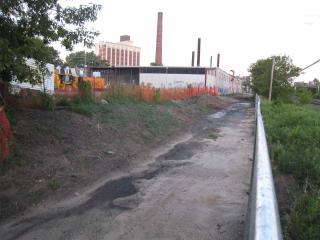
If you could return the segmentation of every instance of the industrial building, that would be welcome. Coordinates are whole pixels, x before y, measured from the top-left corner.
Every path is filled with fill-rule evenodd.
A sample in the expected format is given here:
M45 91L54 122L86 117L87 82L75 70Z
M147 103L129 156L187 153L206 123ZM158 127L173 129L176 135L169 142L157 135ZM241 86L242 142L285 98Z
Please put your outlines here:
M102 57L100 58L110 64L110 66L139 66L140 64L140 56L141 48L139 47L134 46L132 41L131 40L129 35L122 35L124 36L120 36L120 42L116 43L108 42L98 42L95 46L95 53L96 55Z
M147 67L91 67L88 69L90 75L98 75L105 78L107 83L111 83L132 84L148 86L156 88L186 88L190 86L195 87L201 87L216 88L220 94L242 93L242 81L238 78L231 75L217 67L210 68L202 67L177 67L149 66Z

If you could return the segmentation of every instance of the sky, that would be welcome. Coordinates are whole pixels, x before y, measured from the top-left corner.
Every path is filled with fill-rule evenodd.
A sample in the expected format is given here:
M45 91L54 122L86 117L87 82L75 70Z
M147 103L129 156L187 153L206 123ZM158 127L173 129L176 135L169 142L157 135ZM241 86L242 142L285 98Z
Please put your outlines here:
M217 52L221 54L220 68L228 72L233 69L236 75L248 75L248 69L251 64L260 59L280 54L291 56L294 64L302 68L314 62L320 58L320 0L220 0L134 0L81 0L75 1L63 0L64 4L70 5L92 3L101 4L103 8L98 15L98 20L87 26L101 32L94 42L103 41L118 42L121 35L129 34L135 45L141 47L141 65L148 66L154 61L155 55L157 16L157 12L163 12L163 64L167 66L191 66L191 52L197 50L197 38L202 38L201 55L201 66L210 66L210 56L213 56L213 65L215 65ZM303 81L307 82L320 77L320 63L307 70L294 81ZM69 53L55 43L55 46L63 58ZM84 49L83 45L77 45L75 51Z

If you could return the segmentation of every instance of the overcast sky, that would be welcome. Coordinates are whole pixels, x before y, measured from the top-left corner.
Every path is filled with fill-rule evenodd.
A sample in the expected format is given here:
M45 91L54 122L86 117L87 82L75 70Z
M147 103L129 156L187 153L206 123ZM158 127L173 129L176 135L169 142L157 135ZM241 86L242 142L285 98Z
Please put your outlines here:
M196 50L198 37L202 38L202 45L201 66L209 66L211 54L215 66L217 53L221 53L221 62L220 67L227 71L233 69L237 75L248 75L247 70L250 64L261 58L265 58L275 54L287 54L293 59L294 64L300 67L304 67L320 58L320 0L223 0L219 1L207 0L130 0L82 0L72 2L78 4L91 2L102 4L103 8L94 24L90 25L100 32L95 42L102 41L118 42L120 35L128 34L137 46L141 47L141 65L148 65L154 61L155 55L157 12L163 11L163 64L169 66L191 66L191 52ZM320 62L296 80L309 81L316 77L320 79ZM58 48L63 58L67 54L64 50ZM77 46L74 50L82 50L83 46ZM69 0L64 1L70 4Z

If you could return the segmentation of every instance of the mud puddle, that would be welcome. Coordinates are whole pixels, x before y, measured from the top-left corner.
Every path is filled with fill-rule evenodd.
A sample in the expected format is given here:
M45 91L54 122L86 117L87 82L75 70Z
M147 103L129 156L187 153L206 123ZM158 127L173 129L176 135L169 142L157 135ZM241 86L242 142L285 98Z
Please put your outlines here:
M186 142L175 145L173 148L166 153L158 157L157 160L184 160L192 158L200 149L201 151L202 146L200 142L190 141L191 142Z
M44 214L24 219L21 221L12 225L14 227L21 225L25 225L21 231L15 232L9 240L13 240L27 233L33 229L49 222L53 222L64 218L68 218L72 216L77 216L82 215L93 209L97 208L105 211L115 209L120 211L118 214L122 211L128 210L138 206L141 200L138 196L133 196L139 192L139 188L136 183L140 181L153 179L158 175L172 168L184 166L192 163L185 162L179 163L162 164L162 163L158 161L148 165L148 169L134 174L117 179L109 181L91 193L89 199L83 203L74 207L62 210L58 210L54 213ZM129 199L131 195L133 198Z

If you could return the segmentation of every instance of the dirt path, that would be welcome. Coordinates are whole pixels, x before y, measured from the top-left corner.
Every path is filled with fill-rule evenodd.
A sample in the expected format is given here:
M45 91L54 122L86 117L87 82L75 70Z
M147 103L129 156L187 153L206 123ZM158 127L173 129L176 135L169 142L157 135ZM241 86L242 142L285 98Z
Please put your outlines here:
M253 124L254 112L250 103L243 102L234 104L220 112L208 116L194 126L191 132L179 140L158 149L150 157L150 161L133 172L107 180L86 195L60 204L49 209L41 209L25 217L6 224L0 227L1 240L16 239L66 239L70 240L119 239L242 239L250 178L252 151L253 153Z

